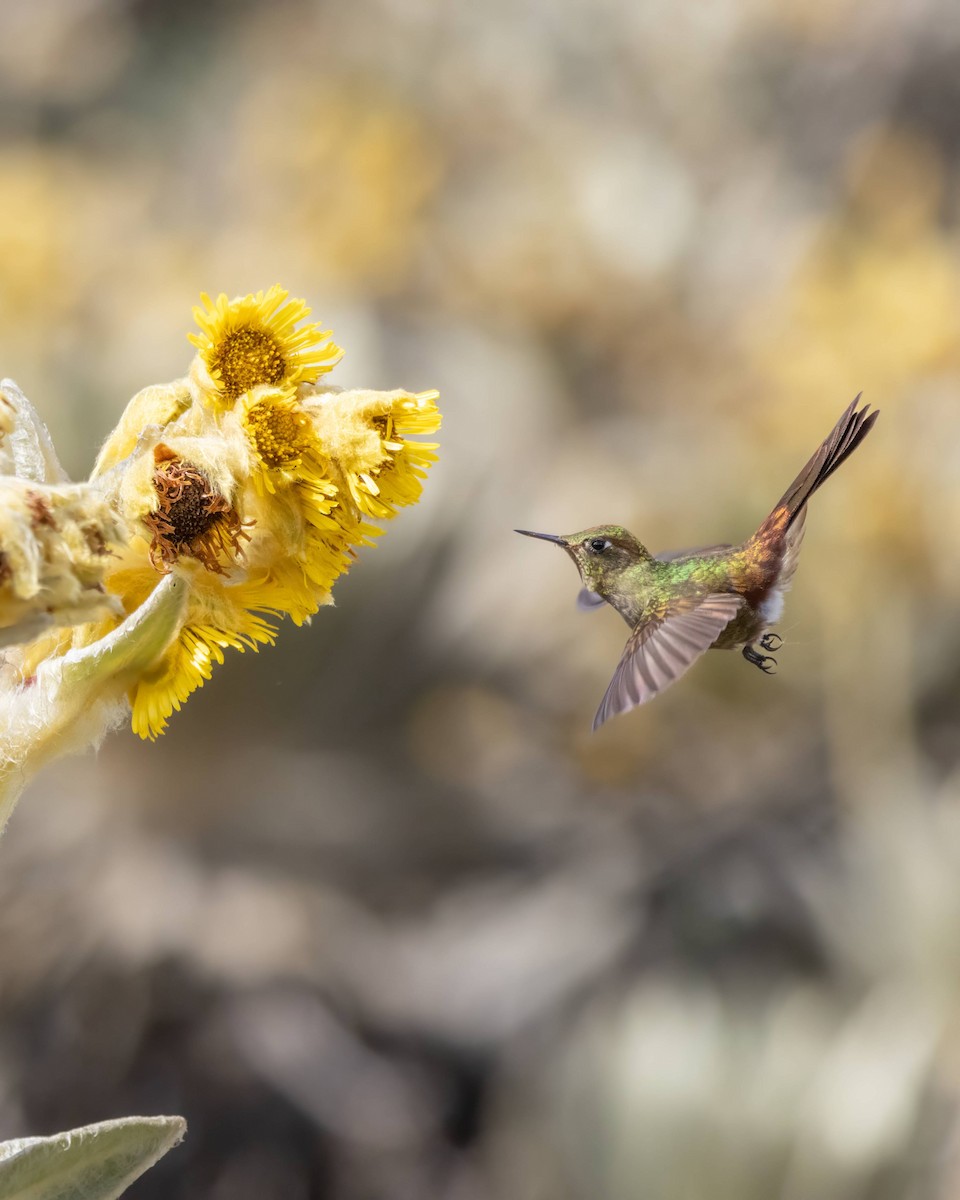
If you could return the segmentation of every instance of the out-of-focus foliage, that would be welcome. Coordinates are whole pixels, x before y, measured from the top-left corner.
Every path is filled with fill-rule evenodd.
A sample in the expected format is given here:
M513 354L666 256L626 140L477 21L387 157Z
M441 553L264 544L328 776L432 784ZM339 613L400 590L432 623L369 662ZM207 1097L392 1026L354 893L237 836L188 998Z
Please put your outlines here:
M185 1112L192 1139L130 1193L171 1198L443 1197L472 1200L694 1195L841 1198L953 1195L956 1073L960 723L960 260L957 256L960 16L950 3L603 0L226 4L46 0L0 11L0 367L32 394L62 398L45 416L74 475L110 430L120 397L181 371L180 315L202 287L242 294L275 277L311 301L350 352L336 370L342 385L438 387L445 397L443 451L424 502L342 590L342 609L284 639L271 657L231 661L157 747L122 740L39 781L2 843L0 1113L10 1133L71 1126L132 1109ZM779 676L769 680L732 655L713 654L658 702L590 737L588 724L626 633L615 614L575 612L576 576L561 554L510 533L621 521L655 549L739 539L752 530L858 390L883 413L868 443L816 498L783 624Z

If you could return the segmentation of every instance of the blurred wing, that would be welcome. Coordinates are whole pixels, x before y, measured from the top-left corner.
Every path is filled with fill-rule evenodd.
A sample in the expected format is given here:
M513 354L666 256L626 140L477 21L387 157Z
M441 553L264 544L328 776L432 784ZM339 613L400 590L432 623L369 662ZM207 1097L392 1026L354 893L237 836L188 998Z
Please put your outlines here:
M733 548L732 544L718 544L710 546L662 552L654 556L657 561L666 562L692 556L703 557L722 553Z
M610 718L644 703L666 688L688 669L697 658L708 649L737 613L744 600L739 594L711 594L695 605L688 601L637 627L631 635L595 718L593 728L597 729Z
M593 611L602 606L606 603L605 599L597 593L585 588L581 588L577 598L577 608L583 611Z

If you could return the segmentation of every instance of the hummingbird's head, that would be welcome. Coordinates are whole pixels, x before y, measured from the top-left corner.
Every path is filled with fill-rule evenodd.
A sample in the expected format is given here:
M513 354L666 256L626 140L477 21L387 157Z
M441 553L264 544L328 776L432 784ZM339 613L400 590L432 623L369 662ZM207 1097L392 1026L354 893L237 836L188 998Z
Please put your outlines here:
M643 561L651 561L652 557L646 549L629 531L619 526L608 525L595 527L572 535L554 535L522 530L516 532L556 543L566 550L577 566L584 584L589 590L604 595L615 589L617 577L625 570Z

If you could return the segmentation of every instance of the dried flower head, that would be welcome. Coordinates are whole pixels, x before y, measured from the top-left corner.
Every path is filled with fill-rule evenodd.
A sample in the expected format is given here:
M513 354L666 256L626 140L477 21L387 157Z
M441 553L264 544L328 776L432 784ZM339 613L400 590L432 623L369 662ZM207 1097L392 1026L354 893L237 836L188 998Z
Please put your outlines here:
M150 560L157 571L166 572L182 557L195 558L208 570L220 574L225 572L224 560L231 562L241 554L241 540L250 540L239 515L226 498L212 486L206 475L197 467L183 460L163 442L153 450L155 466L152 479L158 507L141 518L151 535Z

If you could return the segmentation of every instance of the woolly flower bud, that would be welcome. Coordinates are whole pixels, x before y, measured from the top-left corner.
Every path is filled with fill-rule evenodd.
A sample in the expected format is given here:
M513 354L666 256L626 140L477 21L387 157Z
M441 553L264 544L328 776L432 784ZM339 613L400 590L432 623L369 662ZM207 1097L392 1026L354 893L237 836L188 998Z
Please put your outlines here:
M112 549L126 534L122 523L95 486L67 484L47 430L31 404L12 380L0 380L0 645L26 641L44 630L86 622L121 611L116 601L105 594L103 587Z
M48 485L0 477L0 644L26 641L48 628L88 622L121 611L118 601L104 593L104 580L110 564L111 550L124 536L124 526L117 516L91 485Z
M442 419L436 405L437 391L412 394L401 390L386 392L363 390L340 392L302 387L299 396L312 419L317 437L331 461L334 478L342 490L347 492L360 511L376 519L392 519L397 508L417 503L428 467L436 460L437 443L409 442L409 436L436 433Z

